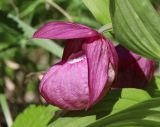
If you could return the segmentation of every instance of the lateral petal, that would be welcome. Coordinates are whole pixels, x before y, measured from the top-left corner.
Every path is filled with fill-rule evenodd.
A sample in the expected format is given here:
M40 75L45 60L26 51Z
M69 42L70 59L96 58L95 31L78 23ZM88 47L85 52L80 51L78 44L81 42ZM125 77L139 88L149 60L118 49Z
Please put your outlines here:
M91 38L85 41L87 42L83 44L82 48L84 51L86 55L88 63L88 74L89 92L90 98L88 106L89 107L93 105L103 96L107 89L109 89L115 77L116 70L113 68L117 68L117 55L115 50L113 46L110 41L100 36L98 37ZM111 49L112 47L112 51Z

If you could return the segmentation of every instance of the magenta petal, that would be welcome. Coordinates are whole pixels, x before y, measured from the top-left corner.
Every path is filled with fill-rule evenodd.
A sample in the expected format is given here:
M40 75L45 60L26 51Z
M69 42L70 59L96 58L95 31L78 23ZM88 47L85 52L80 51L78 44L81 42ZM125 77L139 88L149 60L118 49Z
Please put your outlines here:
M115 77L115 72L114 67L116 66L117 55L115 50L113 46L109 41L102 37L97 37L93 38L87 39L83 46L83 49L86 55L88 63L88 69L89 81L88 79L89 86L89 90L90 98L88 107L89 107L97 102L102 95L103 97L103 95L108 88L109 88ZM113 57L116 57L116 58L113 59ZM113 62L115 63L112 63Z
M148 81L152 78L155 68L155 62L146 58L141 57L141 56L130 51L123 47L124 46L118 45L116 48L116 52L117 50L119 60L118 65L118 72L116 80L113 86L113 87L118 88L126 88L130 87L137 88L143 88L147 86Z
M41 94L48 103L55 105L63 109L72 110L77 110L86 109L92 106L105 94L106 90L110 88L110 86L114 80L117 70L117 55L114 47L111 42L103 37L96 31L86 26L74 23L66 22L50 22L41 27L33 36L34 38L57 39L67 39L63 54L62 61L50 68L41 81L39 89Z
M90 37L98 35L98 32L90 28L80 24L68 22L50 22L44 25L38 30L37 30L33 36L34 38L38 38L53 39L68 39L83 38Z
M78 110L86 108L87 105L89 100L88 80L88 69L86 57L81 51L69 57L68 61L61 62L55 65L51 68L49 70L44 76L41 82L40 87L40 92L45 99L51 104L55 105L63 109L72 110Z

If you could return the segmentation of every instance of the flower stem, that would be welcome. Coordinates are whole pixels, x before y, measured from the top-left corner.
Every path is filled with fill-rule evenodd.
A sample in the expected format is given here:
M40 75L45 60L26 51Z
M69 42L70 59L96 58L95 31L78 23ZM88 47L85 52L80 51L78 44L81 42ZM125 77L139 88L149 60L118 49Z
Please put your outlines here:
M6 98L4 94L0 94L0 102L2 109L3 112L7 123L8 127L11 127L13 121L12 120L11 113L10 112Z
M64 15L68 20L68 21L72 22L73 21L71 16L62 8L57 4L51 0L46 0L46 2L56 9Z
M112 29L112 24L110 23L111 24L107 24L101 27L98 31L99 33L103 33L104 31L108 31Z
M9 1L11 5L15 11L16 12L16 16L19 17L19 10L14 1L15 0L11 0Z

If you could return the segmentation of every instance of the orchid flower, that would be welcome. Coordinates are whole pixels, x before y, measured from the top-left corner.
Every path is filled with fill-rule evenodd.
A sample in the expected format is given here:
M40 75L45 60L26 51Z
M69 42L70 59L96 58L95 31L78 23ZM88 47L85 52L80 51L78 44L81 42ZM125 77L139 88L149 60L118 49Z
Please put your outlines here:
M128 50L122 46L120 45L119 44L116 48L116 49L118 56L118 61L119 59L118 66L118 72L116 80L113 86L113 87L118 88L130 87L137 88L143 88L147 86L148 81L152 78L155 68L155 62L152 60L150 60L134 53Z
M101 34L94 30L86 26L75 23L65 22L49 22L41 27L33 36L34 38L55 39L67 39L66 44L64 50L63 56L61 61L51 67L43 77L41 81L39 89L41 94L47 102L51 104L67 110L78 110L87 109L94 105L105 93L110 87L115 78L117 70L117 54L114 47L111 42L111 41L105 38Z

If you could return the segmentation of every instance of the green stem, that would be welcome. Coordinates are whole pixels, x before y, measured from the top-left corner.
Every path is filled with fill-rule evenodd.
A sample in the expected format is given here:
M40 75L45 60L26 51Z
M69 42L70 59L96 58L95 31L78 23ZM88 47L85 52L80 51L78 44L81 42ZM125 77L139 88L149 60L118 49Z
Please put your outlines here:
M14 10L15 10L17 17L19 17L19 10L14 1L15 0L11 0L9 1Z
M107 24L103 26L98 30L99 33L103 33L105 31L111 30L112 28L112 24Z
M7 123L8 127L11 127L13 121L12 120L11 113L10 112L6 98L4 94L0 94L0 102L2 109L3 112Z
M68 21L72 22L73 21L71 16L62 8L57 4L51 0L46 0L46 2L56 9L64 15L68 20Z

